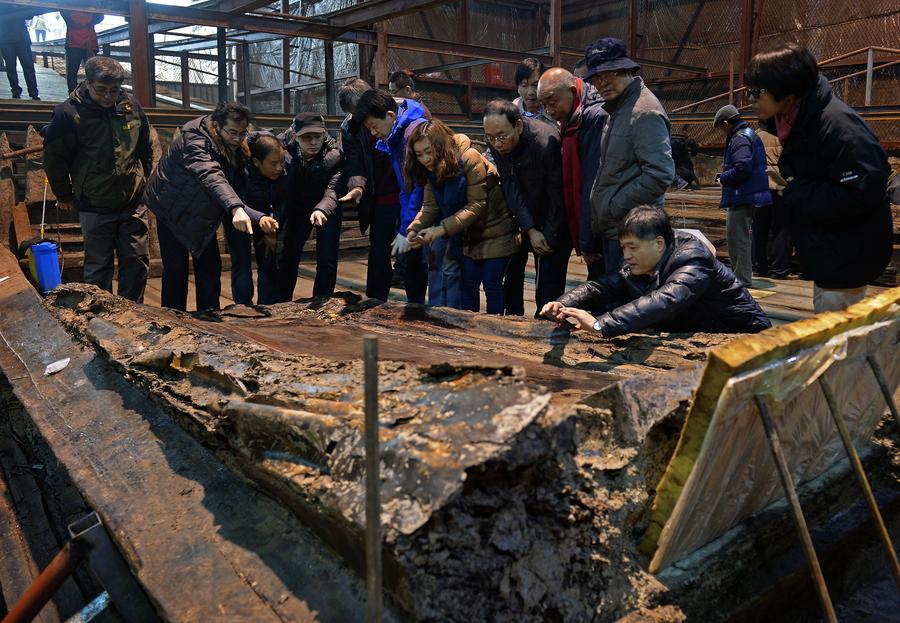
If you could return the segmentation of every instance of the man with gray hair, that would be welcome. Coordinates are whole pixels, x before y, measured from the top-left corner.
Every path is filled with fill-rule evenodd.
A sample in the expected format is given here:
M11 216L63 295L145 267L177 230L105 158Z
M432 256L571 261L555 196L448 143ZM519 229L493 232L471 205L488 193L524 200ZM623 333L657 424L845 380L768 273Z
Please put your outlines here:
M142 303L149 267L148 226L147 209L139 201L152 168L152 153L149 122L137 100L122 89L126 71L117 61L104 57L93 57L85 63L86 80L74 90L66 101L56 106L44 139L44 168L58 205L65 210L77 209L84 239L84 281L111 292L115 256L119 261L118 295Z

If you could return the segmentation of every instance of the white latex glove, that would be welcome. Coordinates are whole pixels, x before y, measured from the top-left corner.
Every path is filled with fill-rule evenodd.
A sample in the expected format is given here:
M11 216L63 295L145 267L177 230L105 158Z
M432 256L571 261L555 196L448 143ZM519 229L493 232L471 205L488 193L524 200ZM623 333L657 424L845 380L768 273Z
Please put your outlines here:
M391 244L392 254L394 256L405 253L409 252L411 247L408 241L405 237L398 233Z
M243 232L251 235L253 232L252 222L250 218L243 208L238 207L233 212L232 224L237 231Z

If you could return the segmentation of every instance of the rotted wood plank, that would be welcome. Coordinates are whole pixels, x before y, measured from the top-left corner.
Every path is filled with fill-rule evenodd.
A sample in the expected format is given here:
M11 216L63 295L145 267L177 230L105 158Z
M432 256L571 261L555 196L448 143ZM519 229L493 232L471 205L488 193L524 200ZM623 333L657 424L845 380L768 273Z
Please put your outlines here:
M0 370L13 387L13 391L86 500L97 511L165 621L348 621L361 620L363 586L290 512L246 485L162 413L158 406L123 380L105 361L77 345L47 311L22 274L12 253L0 248L0 277L10 276L0 287ZM68 357L71 363L58 374L43 376L46 364Z
M11 161L6 159L0 159L0 245L9 247L11 235L11 227L13 216L13 209L15 205L15 186ZM7 152L11 150L6 133L0 134L0 152Z

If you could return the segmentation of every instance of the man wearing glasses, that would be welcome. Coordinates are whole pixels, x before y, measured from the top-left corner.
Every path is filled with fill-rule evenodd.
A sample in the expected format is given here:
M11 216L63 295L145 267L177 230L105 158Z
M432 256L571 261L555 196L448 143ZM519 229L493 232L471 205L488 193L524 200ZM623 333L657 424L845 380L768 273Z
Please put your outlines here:
M519 252L512 256L504 283L506 315L524 315L523 291L525 270L529 252L535 253L536 279L535 301L538 311L547 303L560 297L565 290L568 261L572 250L571 237L567 229L562 186L562 158L559 133L556 126L530 118L522 117L515 103L500 99L489 102L484 111L483 124L486 138L500 177L502 189L519 228L525 236Z
M69 99L56 107L52 119L45 132L44 149L44 169L59 206L65 210L77 209L84 240L84 281L111 292L115 255L119 261L118 295L142 303L149 265L147 209L139 201L152 167L152 153L149 124L139 103L121 88L125 75L124 68L113 59L93 56L86 64L87 80L72 92Z
M586 51L587 71L585 79L595 87L605 101L604 107L610 116L603 133L601 144L601 165L590 194L592 233L601 240L606 273L616 273L623 263L623 255L618 236L619 223L632 208L641 205L663 206L664 194L676 175L670 141L670 125L664 109L656 97L636 74L641 67L629 57L624 42L614 38L601 38L590 45Z

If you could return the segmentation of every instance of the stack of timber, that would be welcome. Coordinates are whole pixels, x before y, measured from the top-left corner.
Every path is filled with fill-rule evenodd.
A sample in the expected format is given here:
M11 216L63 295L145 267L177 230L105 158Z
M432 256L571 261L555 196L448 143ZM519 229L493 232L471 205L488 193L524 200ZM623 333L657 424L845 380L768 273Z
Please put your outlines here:
M721 192L718 187L705 187L698 190L669 190L665 196L665 209L670 216L674 227L681 228L692 228L701 230L717 248L717 256L727 263L728 259L725 230L726 211L719 208ZM898 269L900 269L900 206L892 205L894 241L894 250L892 259L882 275L874 282L876 285L892 287L899 284L898 277Z

